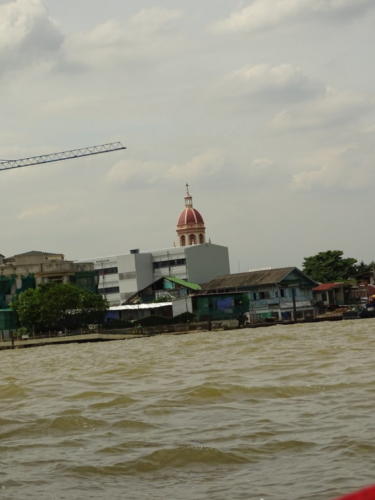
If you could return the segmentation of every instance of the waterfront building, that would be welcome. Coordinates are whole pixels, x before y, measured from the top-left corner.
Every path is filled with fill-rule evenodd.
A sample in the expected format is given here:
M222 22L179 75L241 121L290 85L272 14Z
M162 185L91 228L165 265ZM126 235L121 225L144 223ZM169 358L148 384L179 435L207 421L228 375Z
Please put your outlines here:
M327 309L334 309L340 306L351 303L350 297L352 285L347 283L341 282L335 282L333 283L323 283L313 288L313 295L316 303L319 307L322 312Z
M1 256L0 267L0 307L6 307L16 293L47 283L72 283L92 291L96 291L97 287L97 276L92 263L88 262L75 263L69 260L65 260L64 254L39 251L30 251L9 257Z
M136 248L125 254L88 259L93 264L99 275L99 291L108 301L111 306L123 304L135 293L146 288L160 278L170 276L190 282L200 284L206 283L216 277L230 272L228 247L206 242L206 229L202 215L193 206L192 197L188 188L185 198L185 206L178 218L176 230L178 238L177 246L158 250L142 251Z
M212 319L223 319L233 317L246 311L252 321L265 320L287 321L292 320L307 320L315 317L315 313L312 290L317 284L296 267L285 267L287 268L270 269L234 274L230 274L213 279L203 287L202 293L199 293L192 297L193 303L193 311L197 316L199 320Z

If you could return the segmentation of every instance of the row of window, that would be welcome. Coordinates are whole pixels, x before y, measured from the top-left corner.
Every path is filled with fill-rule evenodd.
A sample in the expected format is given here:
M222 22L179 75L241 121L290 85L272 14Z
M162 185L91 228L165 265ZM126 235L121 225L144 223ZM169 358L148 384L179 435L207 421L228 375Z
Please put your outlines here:
M97 271L100 276L112 274L117 274L118 272L118 268L116 267L111 267L109 268L98 269Z
M186 259L182 258L180 259L175 259L163 261L155 262L153 264L153 269L166 268L186 265ZM113 274L118 274L118 267L111 267L109 268L97 269L99 276L103 276ZM126 272L119 275L120 279L134 279L136 276L136 272Z
M99 288L98 291L100 294L105 295L118 293L120 292L120 288L118 287L108 287L106 288Z
M186 265L186 259L182 258L183 259L178 259L170 260L155 262L153 264L153 269L169 268L172 267L181 266Z
M273 296L272 297L270 291L253 292L252 294L253 296L253 300L261 300L273 298L284 297L286 296L285 291L286 290L282 288L278 291L275 291Z
M287 297L291 298L293 293L291 287L289 290L284 288L280 288L279 290L275 290L273 294L269 291L252 292L252 299L255 300L261 300L281 297L282 298ZM295 293L299 295L300 296L301 295L301 291L299 289L295 289ZM302 294L303 296L303 291Z

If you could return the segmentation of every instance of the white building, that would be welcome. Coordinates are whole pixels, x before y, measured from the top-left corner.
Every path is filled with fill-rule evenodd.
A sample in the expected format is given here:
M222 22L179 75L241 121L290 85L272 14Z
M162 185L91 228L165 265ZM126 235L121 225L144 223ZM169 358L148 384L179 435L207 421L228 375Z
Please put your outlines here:
M141 252L137 249L131 250L129 254L124 254L108 257L103 257L84 260L93 262L99 273L99 292L106 297L111 306L120 305L136 292L146 287L157 279L163 276L173 276L200 284L206 283L218 276L229 274L229 255L227 247L206 242L204 221L200 213L193 206L191 196L188 189L185 198L185 207L178 218L177 233L180 246L166 249Z
M133 250L128 254L91 259L99 273L99 280L98 291L107 298L111 306L121 304L131 295L144 288L157 279L163 276L175 276L196 283L203 284L220 275L229 274L229 257L227 247L208 243L200 245L177 247L147 252L141 252L137 250Z

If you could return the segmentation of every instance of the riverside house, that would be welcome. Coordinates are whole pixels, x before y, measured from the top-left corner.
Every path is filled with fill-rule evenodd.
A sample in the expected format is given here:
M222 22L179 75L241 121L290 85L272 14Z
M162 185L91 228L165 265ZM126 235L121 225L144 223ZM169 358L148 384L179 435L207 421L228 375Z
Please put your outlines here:
M200 320L232 318L239 314L247 313L252 322L263 320L285 321L294 320L309 320L315 317L312 289L318 284L295 267L284 267L286 268L268 269L235 274L230 274L213 279L203 287L203 291L193 296L194 310Z

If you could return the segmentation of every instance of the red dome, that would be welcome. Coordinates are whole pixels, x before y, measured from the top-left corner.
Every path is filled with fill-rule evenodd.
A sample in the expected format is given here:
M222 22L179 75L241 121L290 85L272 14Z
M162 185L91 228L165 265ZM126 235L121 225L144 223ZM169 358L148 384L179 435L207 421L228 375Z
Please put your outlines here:
M203 217L201 215L198 210L188 207L190 208L185 208L181 213L178 220L177 227L180 227L188 225L195 225L197 224L204 225Z

